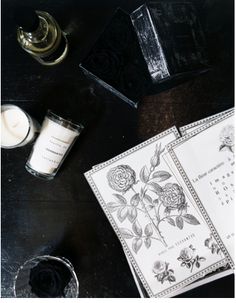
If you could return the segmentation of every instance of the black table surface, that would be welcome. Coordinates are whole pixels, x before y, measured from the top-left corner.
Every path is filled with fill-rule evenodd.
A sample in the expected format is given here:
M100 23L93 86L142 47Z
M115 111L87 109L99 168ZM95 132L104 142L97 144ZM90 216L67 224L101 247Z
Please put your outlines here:
M19 265L33 256L48 254L67 257L73 263L80 282L80 297L138 297L139 295L121 247L117 238L85 179L83 173L89 170L94 165L105 161L174 125L179 127L186 124L227 109L233 106L234 85L233 80L233 32L234 4L233 0L201 0L195 1L200 14L202 24L206 33L209 56L212 68L210 72L162 93L144 97L138 109L133 108L97 84L85 78L78 66L104 27L118 5L130 13L144 1L111 0L107 1L92 1L59 0L55 1L25 0L24 4L29 4L36 9L47 11L55 17L62 29L68 33L70 49L69 55L63 63L53 67L45 67L41 65L20 48L16 39L16 29L13 16L15 7L23 2L2 0L2 104L15 104L21 107L41 123L48 108L60 109L63 115L76 114L76 119L85 124L86 128L73 148L69 156L53 181L46 181L35 178L26 171L24 167L32 145L10 150L2 150L2 222L2 297L12 297L13 278ZM234 297L233 274L224 278L185 293L180 297Z

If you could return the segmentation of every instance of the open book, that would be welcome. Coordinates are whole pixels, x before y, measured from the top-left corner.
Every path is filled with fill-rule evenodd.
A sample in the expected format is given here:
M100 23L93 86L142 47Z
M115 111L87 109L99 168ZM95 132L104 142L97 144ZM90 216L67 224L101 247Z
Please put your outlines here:
M85 175L91 187L120 241L132 271L141 296L158 297L170 297L185 291L231 272L234 267L233 252L234 235L233 220L234 209L233 202L234 188L233 183L234 163L233 110L229 110L180 129L185 135L181 137L176 128L173 127L104 163L97 165Z

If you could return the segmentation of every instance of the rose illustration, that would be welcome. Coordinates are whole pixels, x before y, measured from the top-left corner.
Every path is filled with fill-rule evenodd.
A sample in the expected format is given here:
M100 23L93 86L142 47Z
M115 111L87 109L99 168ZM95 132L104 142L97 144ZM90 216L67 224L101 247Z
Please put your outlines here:
M204 245L209 249L210 249L212 254L221 254L221 250L220 248L213 238L213 237L212 233L209 238L208 238L204 241Z
M181 260L185 262L189 262L194 256L194 249L191 247L187 247L189 248L185 248L181 250L180 255Z
M153 271L158 282L161 282L162 285L164 282L165 281L169 281L170 283L175 281L176 280L174 276L174 272L173 270L168 268L169 267L169 263L161 261L157 261L154 263L153 270Z
M30 277L29 284L31 287L31 291L39 297L48 298L65 297L64 292L65 287L67 286L70 280L71 276L70 272L64 265L60 265L55 261L42 261L30 270Z
M185 199L185 195L184 195L182 187L181 188L178 184L172 183L168 183L163 187L163 191L159 193L159 199L163 204L164 206L170 210L179 209L185 205L186 204Z
M114 82L114 75L120 74L121 57L110 50L108 49L103 48L101 49L95 49L93 52L92 51L84 62L84 66L96 75L97 75L107 81L109 80L113 80Z
M199 257L197 254L195 257L195 250L196 250L191 244L190 246L181 250L180 255L177 259L179 261L181 261L181 266L190 269L191 273L193 271L194 267L200 268L200 262L202 262L206 260L204 257Z
M166 183L166 179L173 178L169 171L155 169L161 164L161 155L165 149L161 147L161 144L157 144L150 160L149 165L145 164L140 170L137 176L134 170L128 165L120 165L108 169L107 175L108 185L114 190L123 194L113 193L114 200L108 202L106 206L110 213L121 223L126 222L126 226L119 226L120 232L125 239L132 243L132 249L136 255L142 246L149 249L154 241L160 241L166 248L168 245L165 237L162 233L162 226L169 224L173 228L177 228L181 231L187 224L194 225L200 225L199 220L192 214L187 211L188 207L188 202L181 186L175 183ZM167 262L157 261L154 265L153 270L155 277L163 283L167 278L171 283L176 278L170 274L172 270L168 268L169 264ZM147 222L139 219L141 214L147 218ZM191 252L189 249L184 254L189 256ZM141 186L132 186L138 182Z
M118 165L117 167L110 169L107 175L108 182L110 187L115 190L121 192L125 193L127 191L136 183L136 176L135 172L130 166L126 165Z
M233 125L226 125L222 130L220 134L220 140L222 143L219 149L220 151L226 148L232 152L233 152L234 144L234 129Z
M164 272L166 268L166 263L162 261L156 261L154 264L153 268L153 272L156 274L160 274Z

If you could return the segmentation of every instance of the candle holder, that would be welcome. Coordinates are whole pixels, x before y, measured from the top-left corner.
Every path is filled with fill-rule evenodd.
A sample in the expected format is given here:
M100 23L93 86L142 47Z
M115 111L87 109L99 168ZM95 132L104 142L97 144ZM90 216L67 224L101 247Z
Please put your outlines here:
M18 270L14 280L14 296L20 298L77 298L79 295L79 282L73 267L70 261L63 257L58 257L46 255L42 256L38 256L26 261Z
M50 180L54 178L59 169L79 135L84 127L80 124L75 124L69 120L63 118L48 110L47 114L44 120L40 134L35 143L33 149L25 166L28 172L29 172L35 176L45 179Z
M7 149L11 149L19 147L26 145L34 140L36 136L40 129L39 123L23 110L17 106L10 104L6 104L1 106L1 148Z

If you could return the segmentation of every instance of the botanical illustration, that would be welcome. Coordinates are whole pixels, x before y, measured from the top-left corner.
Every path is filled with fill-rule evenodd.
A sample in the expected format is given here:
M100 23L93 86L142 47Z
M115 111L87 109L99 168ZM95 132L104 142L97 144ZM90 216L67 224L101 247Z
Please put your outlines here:
M167 246L165 235L162 234L165 224L169 224L174 228L183 229L185 224L197 225L200 224L198 220L192 214L188 213L188 204L185 195L181 186L176 183L167 183L162 185L164 181L168 180L171 176L169 172L157 169L160 164L160 155L165 150L161 148L161 144L157 145L153 156L150 160L150 167L145 165L139 173L139 180L134 170L129 165L119 165L110 169L107 174L107 178L109 186L118 193L113 193L114 201L107 203L107 206L110 212L115 212L118 219L121 223L128 219L131 228L120 228L120 231L125 239L132 239L132 247L134 252L137 253L143 244L149 249L153 241L159 241L165 246ZM150 222L143 227L139 218L142 212L148 220ZM125 196L128 191L134 192L130 199ZM138 183L138 192L136 189ZM152 192L152 198L150 194Z
M205 240L204 245L209 249L210 249L212 254L221 254L221 250L217 243L214 241L213 236L211 233L210 237Z
M180 255L177 259L179 261L181 261L181 266L188 268L190 271L191 272L193 271L194 267L199 268L200 268L202 262L206 260L204 257L199 257L199 256L195 254L196 249L191 245L190 246L181 250Z
M153 273L155 274L155 278L156 276L158 282L162 282L160 283L162 284L166 281L170 282L169 283L177 281L174 275L174 271L173 269L169 269L169 263L161 261L156 261L154 264L153 269Z
M233 153L234 153L234 126L232 125L226 125L221 131L219 138L220 138L221 144L219 148L219 151L227 150Z

